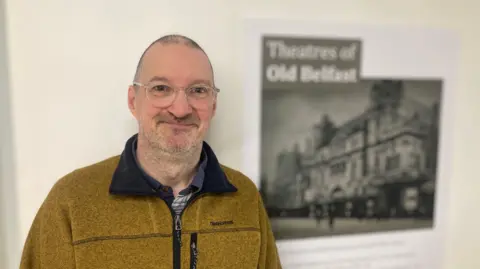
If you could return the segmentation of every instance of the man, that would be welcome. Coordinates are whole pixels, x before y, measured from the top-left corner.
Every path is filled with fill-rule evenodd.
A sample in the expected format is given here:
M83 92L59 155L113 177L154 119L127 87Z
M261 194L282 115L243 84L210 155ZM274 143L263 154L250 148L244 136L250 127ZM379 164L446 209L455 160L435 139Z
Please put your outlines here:
M137 134L128 139L122 154L76 170L59 180L52 189L36 215L24 247L20 269L46 268L50 269L91 268L153 268L209 268L281 268L274 238L260 194L251 180L239 172L220 164L211 147L203 140L215 113L218 90L215 86L212 68L208 57L198 44L184 36L172 35L161 38L150 45L140 59L134 81L128 90L128 104L131 112L138 122L139 129Z

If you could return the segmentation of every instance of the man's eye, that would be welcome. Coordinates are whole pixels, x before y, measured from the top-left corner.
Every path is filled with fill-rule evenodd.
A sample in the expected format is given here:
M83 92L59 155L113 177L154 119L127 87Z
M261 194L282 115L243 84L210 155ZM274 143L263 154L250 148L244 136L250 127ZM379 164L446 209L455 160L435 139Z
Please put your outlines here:
M152 90L158 92L165 92L170 90L170 87L166 85L156 85L152 87Z
M192 93L201 94L203 94L207 92L209 90L205 87L199 86L197 87L195 87L191 88Z

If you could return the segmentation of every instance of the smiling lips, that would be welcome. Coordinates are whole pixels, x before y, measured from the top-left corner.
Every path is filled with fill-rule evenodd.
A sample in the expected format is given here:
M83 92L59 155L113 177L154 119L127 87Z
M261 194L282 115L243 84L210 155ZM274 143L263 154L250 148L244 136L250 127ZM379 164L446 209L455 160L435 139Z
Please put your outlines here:
M196 126L194 124L190 124L174 123L162 123L165 124L171 127L171 128L183 130L187 130L192 128Z

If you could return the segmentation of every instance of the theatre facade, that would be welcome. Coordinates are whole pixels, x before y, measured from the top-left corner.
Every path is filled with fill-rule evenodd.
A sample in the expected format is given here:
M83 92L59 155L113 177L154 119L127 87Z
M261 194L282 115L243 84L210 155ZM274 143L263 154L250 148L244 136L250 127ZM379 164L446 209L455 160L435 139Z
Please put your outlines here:
M434 200L436 176L439 115L439 104L429 106L405 96L402 81L385 80L374 83L370 89L369 104L362 113L337 126L327 114L322 115L318 123L312 127L304 142L306 146L301 151L298 146L289 151L284 151L277 156L275 185L268 195L264 193L270 215L277 217L308 217L314 215L326 216L332 214L336 217L363 218L432 218L434 210ZM262 178L262 188L266 188L267 180Z

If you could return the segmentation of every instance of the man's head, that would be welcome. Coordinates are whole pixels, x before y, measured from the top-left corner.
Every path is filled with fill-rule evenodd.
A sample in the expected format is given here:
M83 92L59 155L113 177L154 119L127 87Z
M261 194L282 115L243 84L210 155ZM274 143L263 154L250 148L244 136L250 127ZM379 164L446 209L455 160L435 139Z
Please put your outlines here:
M187 153L195 151L201 144L204 139L216 109L216 91L212 67L207 55L196 42L186 37L177 35L169 35L154 41L144 52L138 64L133 85L129 87L128 96L129 108L139 124L139 136L152 147L170 153Z

